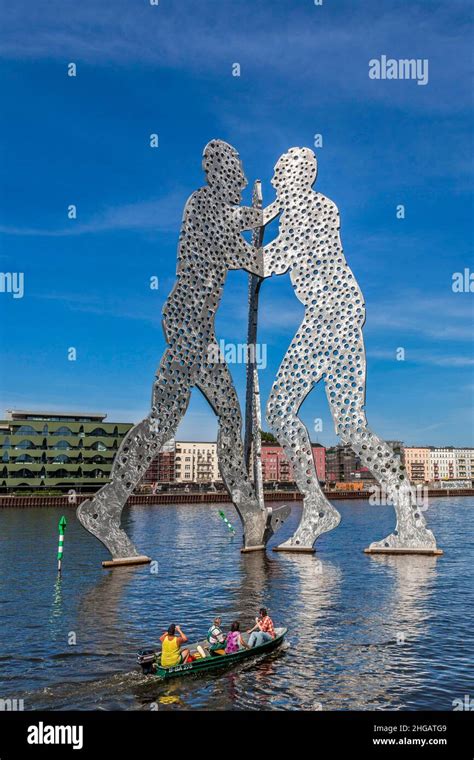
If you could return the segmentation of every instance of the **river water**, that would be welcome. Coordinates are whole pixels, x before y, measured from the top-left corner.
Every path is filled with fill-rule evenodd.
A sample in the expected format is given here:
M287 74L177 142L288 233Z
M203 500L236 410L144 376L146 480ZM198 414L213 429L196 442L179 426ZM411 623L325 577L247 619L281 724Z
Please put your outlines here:
M24 699L24 709L110 709L301 710L407 709L452 710L454 700L474 695L472 638L474 527L474 500L470 497L431 499L427 517L445 554L441 557L369 557L361 551L373 540L382 538L394 528L393 509L359 501L335 502L343 517L340 527L319 539L315 556L271 552L241 555L238 517L230 505L135 506L124 513L125 526L138 548L156 561L152 566L103 570L99 562L109 557L101 545L83 530L70 509L66 531L62 581L56 581L57 523L62 512L53 508L0 510L0 698ZM268 607L275 624L290 628L284 648L259 662L247 662L229 671L162 682L155 678L142 676L135 662L137 650L153 646L170 622L179 623L191 641L202 637L214 616L220 612L226 625L238 618L245 630L262 604ZM294 503L291 517L277 538L289 536L302 508ZM218 514L221 508L238 530L234 538Z

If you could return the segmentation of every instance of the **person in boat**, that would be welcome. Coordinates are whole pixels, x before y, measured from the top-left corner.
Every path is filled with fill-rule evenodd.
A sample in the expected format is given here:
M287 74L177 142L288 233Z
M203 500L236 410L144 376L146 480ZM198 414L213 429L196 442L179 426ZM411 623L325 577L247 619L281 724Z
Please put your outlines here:
M188 641L187 637L182 631L179 625L171 624L168 629L160 638L162 644L161 663L162 667L172 667L176 665L184 663L188 660L190 650L186 649L181 650L181 646Z
M249 647L259 646L262 644L275 638L275 632L273 622L267 612L266 608L261 607L259 611L259 615L256 619L256 623L254 627L247 632L250 634L249 641Z
M227 634L226 643L225 654L232 654L238 652L241 648L250 649L249 645L245 642L240 631L240 624L238 621L234 621L231 625L231 631Z
M216 617L213 623L210 627L207 634L207 639L209 643L209 651L212 656L219 650L223 649L225 645L226 641L226 635L221 626L223 620L219 617Z

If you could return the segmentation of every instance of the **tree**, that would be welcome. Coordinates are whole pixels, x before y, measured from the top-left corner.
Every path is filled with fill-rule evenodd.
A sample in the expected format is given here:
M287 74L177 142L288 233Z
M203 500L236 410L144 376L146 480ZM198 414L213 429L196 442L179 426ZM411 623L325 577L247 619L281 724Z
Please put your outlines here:
M272 433L261 430L260 429L261 441L264 442L278 445L278 441Z

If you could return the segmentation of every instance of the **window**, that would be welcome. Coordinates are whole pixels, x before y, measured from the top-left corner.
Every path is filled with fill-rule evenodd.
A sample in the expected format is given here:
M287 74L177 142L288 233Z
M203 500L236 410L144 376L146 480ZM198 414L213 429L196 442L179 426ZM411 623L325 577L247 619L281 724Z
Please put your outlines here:
M53 463L67 463L71 461L70 457L66 455L58 455L53 459Z
M26 454L22 454L21 456L17 457L16 456L15 462L33 462L35 461L33 457Z
M89 435L93 437L106 436L107 436L107 432L102 428L98 428L100 427L96 428L89 434Z
M95 450L102 451L107 451L107 448L104 443L103 443L99 441L99 442L94 443L91 448Z
M55 444L54 448L63 449L71 449L72 447L67 441L63 440Z
M32 441L28 440L24 439L26 440L21 441L15 446L15 450L20 449L34 449L35 447L34 443Z
M66 477L64 478L71 477L70 473L63 469L58 469L58 470L51 472L50 473L50 477L59 478Z
M29 435L38 435L38 432L32 427L28 425L23 425L14 431L15 436L16 435L26 434Z
M59 435L71 436L74 435L74 434L71 429L65 426L63 426L54 431L50 434L54 436Z

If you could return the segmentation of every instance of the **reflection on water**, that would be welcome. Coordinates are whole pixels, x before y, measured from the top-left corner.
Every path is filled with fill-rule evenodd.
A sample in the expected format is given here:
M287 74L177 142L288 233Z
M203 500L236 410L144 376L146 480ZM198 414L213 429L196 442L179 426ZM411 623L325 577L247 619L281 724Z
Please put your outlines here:
M367 556L361 551L370 541L391 531L394 511L360 502L338 502L344 519L339 529L321 538L316 555L265 552L240 554L240 535L233 537L217 513L222 505L135 507L126 513L127 528L136 544L153 558L158 565L104 571L100 566L105 551L71 518L61 578L56 578L55 533L58 515L55 509L1 511L4 551L0 559L2 625L1 629L2 695L24 698L26 709L270 709L312 710L357 709L452 709L452 700L472 691L470 609L472 605L473 505L469 499L437 499L430 508L430 520L445 551L445 557ZM203 636L215 615L220 613L226 626L238 618L244 631L250 627L260 606L267 606L276 624L290 628L284 647L259 661L245 661L233 670L163 682L142 676L135 664L137 650L158 644L159 636L171 622L179 623L192 641ZM14 544L21 523L24 550L19 557ZM290 535L300 508L297 504L284 530ZM224 506L227 517L237 525L232 508Z
M62 579L59 574L54 583L53 594L53 599L49 621L52 639L56 637L56 621L62 616Z

